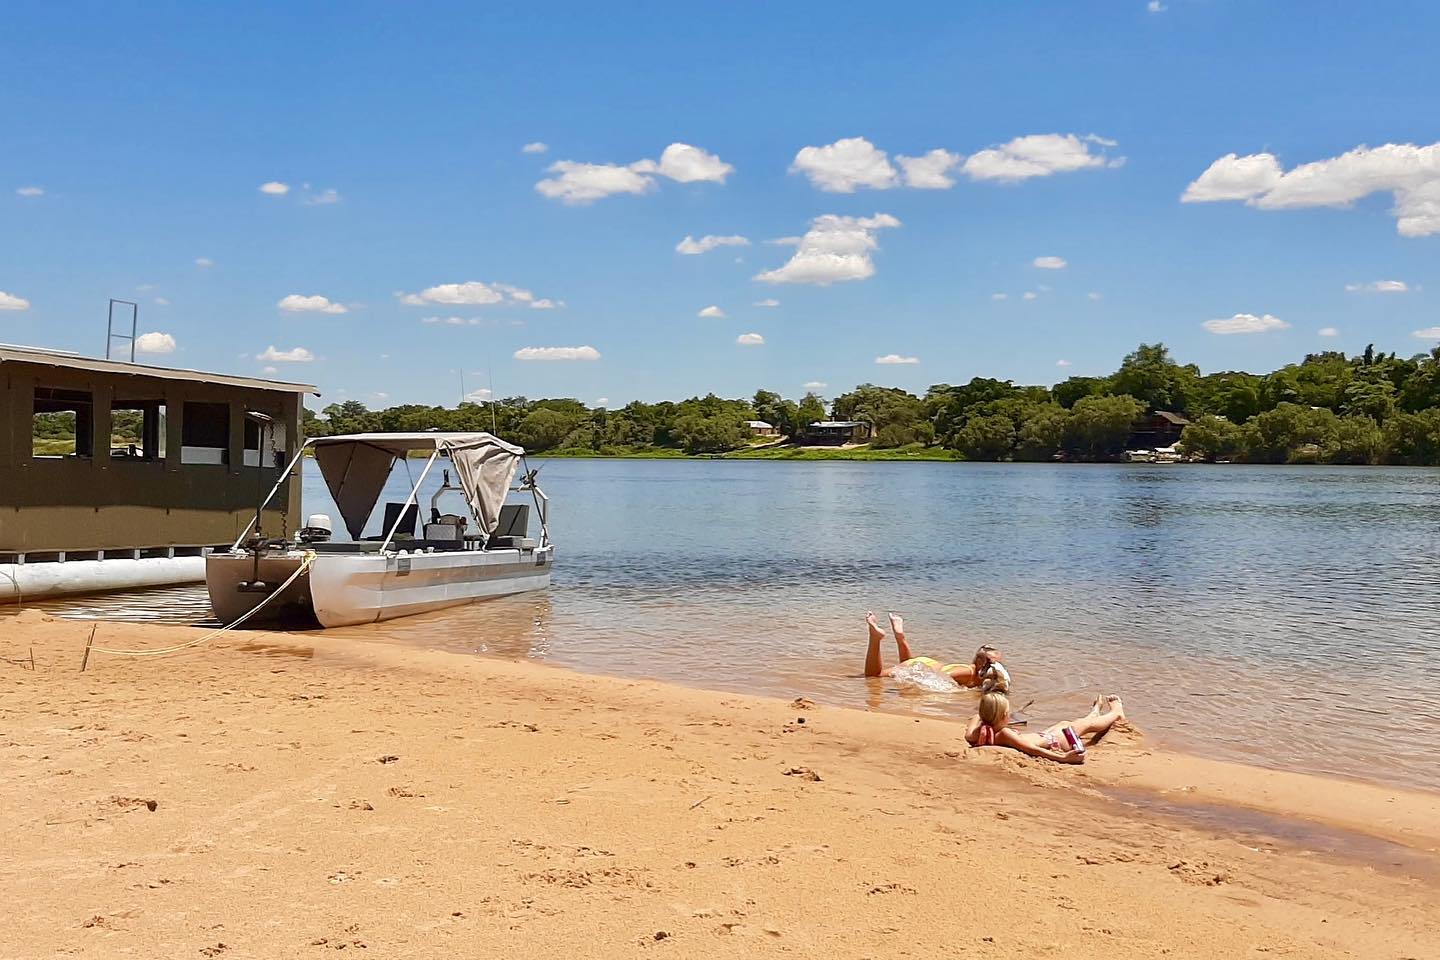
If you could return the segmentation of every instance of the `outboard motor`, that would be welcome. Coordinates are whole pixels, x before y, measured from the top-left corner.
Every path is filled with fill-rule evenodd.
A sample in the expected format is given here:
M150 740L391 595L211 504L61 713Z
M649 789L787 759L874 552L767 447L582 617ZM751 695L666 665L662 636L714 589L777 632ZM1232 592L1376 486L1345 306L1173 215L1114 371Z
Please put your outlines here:
M317 543L330 541L332 534L332 523L329 515L319 514L309 516L305 527L298 531L298 540L303 543Z

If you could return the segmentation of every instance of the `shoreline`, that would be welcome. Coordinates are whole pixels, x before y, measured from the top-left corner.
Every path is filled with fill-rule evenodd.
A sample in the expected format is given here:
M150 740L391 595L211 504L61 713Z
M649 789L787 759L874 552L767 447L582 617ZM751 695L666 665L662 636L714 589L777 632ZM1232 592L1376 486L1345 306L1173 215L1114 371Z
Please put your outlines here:
M17 905L18 955L112 955L129 946L174 956L224 945L224 957L285 955L356 940L398 956L444 956L480 945L511 951L539 936L550 950L589 957L661 948L680 956L747 955L767 944L844 956L882 955L900 946L955 950L955 939L1039 956L1058 943L1072 956L1214 956L1213 925L1227 924L1238 956L1245 942L1302 956L1421 956L1440 931L1440 832L1435 794L1208 760L1151 747L1137 732L1116 731L1080 768L1049 764L1006 751L966 749L952 722L576 673L554 666L310 634L232 633L176 656L148 659L93 655L88 673L77 671L89 624L28 612L8 620L0 656L14 661L34 646L38 670L0 660L0 755L13 775L0 784L0 824L15 841L12 865L0 865L0 893ZM197 628L102 622L96 645L156 648L205 635ZM970 900L963 888L983 875L995 882L988 914L959 933L932 918ZM1104 897L1081 896L1064 885L1100 883Z

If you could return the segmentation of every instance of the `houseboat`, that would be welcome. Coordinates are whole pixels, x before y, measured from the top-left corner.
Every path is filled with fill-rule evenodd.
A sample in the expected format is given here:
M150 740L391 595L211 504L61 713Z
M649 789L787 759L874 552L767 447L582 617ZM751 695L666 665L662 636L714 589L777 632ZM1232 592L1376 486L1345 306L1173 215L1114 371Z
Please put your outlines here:
M256 517L256 504L268 488L280 487L260 518L266 530L295 531L299 525L300 483L284 469L299 446L301 398L317 391L309 385L160 367L29 347L0 346L0 602L204 580L205 555L228 548Z

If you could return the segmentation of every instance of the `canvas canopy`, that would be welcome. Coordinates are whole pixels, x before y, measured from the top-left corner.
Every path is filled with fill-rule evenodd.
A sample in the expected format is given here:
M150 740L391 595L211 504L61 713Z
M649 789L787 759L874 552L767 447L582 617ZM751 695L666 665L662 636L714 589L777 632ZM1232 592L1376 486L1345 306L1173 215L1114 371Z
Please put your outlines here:
M450 457L463 493L485 535L495 532L500 511L525 451L486 433L371 433L318 438L310 442L323 477L352 538L360 540L366 522L381 495L395 461L415 450L437 452Z

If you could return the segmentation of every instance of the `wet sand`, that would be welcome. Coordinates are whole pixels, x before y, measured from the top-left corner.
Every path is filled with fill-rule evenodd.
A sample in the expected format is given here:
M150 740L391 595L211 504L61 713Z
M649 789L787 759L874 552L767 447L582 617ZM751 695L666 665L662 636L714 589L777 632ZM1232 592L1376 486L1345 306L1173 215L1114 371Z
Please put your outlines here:
M1431 957L1440 938L1440 801L1432 794L1269 771L1154 750L1135 729L1116 732L1080 768L1051 765L1009 752L965 749L955 723L581 675L539 665L316 635L231 634L197 649L149 660L95 655L86 674L77 671L89 624L52 620L32 611L6 620L0 640L0 797L1 957L324 957L341 948L384 957L521 956L796 956L1333 957ZM156 648L203 635L189 628L102 623L97 645ZM1145 704L1126 700L1133 719L1143 727Z

